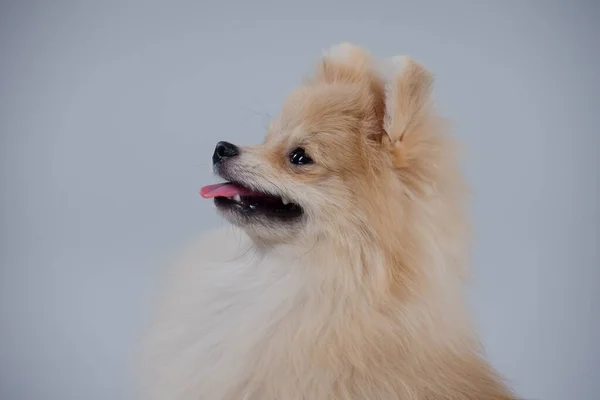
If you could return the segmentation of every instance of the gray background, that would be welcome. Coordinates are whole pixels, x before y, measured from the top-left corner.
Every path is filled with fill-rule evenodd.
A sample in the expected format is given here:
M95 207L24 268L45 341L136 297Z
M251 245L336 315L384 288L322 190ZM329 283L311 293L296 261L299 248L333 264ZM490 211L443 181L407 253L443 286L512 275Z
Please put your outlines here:
M191 236L222 223L208 203L197 196L200 185L215 182L209 171L209 158L216 140L225 139L244 144L261 141L268 115L276 113L285 96L311 68L322 49L344 40L356 42L380 57L406 53L423 62L438 75L436 94L441 111L455 122L455 133L470 150L464 166L473 190L472 212L475 228L472 304L491 361L526 398L550 400L594 400L600 392L600 325L598 318L600 276L599 125L599 1L347 1L344 6L321 0L278 2L251 1L209 2L98 2L49 1L4 1L0 5L0 200L1 204L0 295L0 399L7 400L129 399L130 393L127 359L149 313L149 301L168 257Z

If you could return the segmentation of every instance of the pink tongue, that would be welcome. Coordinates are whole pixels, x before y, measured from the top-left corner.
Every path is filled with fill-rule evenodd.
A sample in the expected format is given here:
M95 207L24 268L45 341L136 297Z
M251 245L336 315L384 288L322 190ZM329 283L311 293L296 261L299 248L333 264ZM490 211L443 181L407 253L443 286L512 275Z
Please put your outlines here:
M223 197L233 197L237 195L244 196L255 196L260 195L246 188L230 183L222 183L202 187L200 191L200 195L204 198Z

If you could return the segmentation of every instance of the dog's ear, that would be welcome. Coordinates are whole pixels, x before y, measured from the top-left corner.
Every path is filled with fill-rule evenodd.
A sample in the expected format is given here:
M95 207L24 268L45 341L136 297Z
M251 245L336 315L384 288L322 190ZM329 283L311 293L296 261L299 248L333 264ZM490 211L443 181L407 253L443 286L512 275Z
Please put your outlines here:
M345 42L332 47L325 51L316 69L313 82L358 84L368 84L371 79L375 76L372 57L366 50L356 45Z
M431 111L431 94L433 82L433 75L419 63L406 56L398 56L391 59L389 63L385 65L384 75L386 76L384 134L382 138L382 143L391 153L394 166L400 168L410 165L410 159L417 155L411 154L418 146L419 142L427 139L419 137L428 129L425 125L429 122Z
M345 42L332 47L324 53L317 67L311 82L317 84L346 84L356 86L361 92L360 102L354 104L362 114L361 118L366 125L370 125L369 136L380 142L383 131L383 121L385 113L385 83L376 63L368 51L351 43Z

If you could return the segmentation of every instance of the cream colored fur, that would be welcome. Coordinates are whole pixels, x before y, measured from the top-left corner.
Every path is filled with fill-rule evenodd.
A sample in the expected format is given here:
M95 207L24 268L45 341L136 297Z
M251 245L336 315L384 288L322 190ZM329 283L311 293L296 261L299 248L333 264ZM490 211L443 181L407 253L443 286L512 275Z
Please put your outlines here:
M468 229L464 210L465 190L451 145L430 103L431 75L419 64L405 57L389 74L382 73L365 50L345 43L325 54L313 78L291 95L262 145L245 148L236 166L241 177L256 186L274 190L303 206L306 214L301 226L232 226L207 234L185 252L175 268L156 320L144 342L141 380L144 400L504 400L516 399L485 359L471 324L463 293L466 274ZM300 172L286 165L286 153L300 142L316 162Z

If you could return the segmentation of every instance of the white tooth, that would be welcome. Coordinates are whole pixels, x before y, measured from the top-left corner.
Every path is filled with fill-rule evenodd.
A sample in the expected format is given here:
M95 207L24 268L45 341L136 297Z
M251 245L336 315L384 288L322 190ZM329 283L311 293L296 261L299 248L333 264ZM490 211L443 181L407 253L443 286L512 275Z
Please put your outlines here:
M282 197L282 203L285 205L289 204L290 202L286 197Z
M232 198L237 202L240 202L241 200L241 199L240 195L236 195Z

